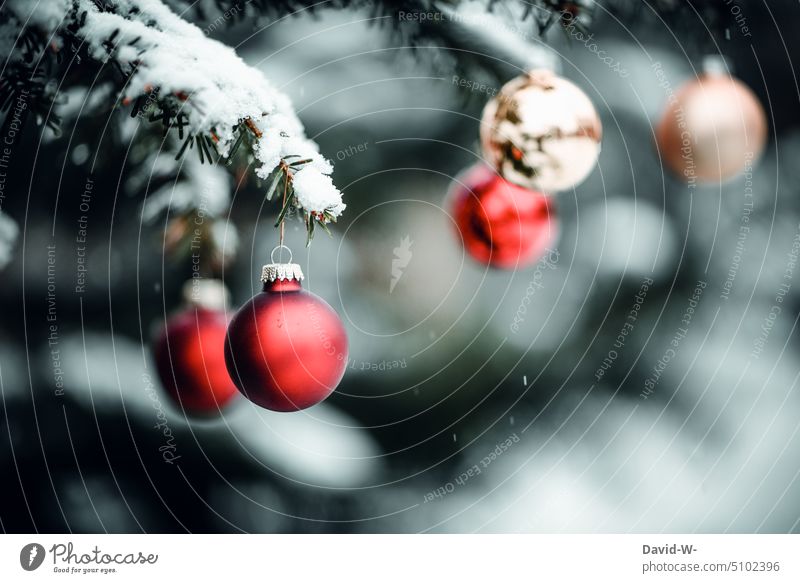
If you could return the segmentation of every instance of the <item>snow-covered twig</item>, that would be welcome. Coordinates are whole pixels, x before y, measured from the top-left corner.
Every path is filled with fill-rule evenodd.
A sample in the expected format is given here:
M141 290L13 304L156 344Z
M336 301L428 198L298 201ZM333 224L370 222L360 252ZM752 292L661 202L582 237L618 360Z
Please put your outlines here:
M325 177L332 172L332 166L319 152L315 143L307 138L288 97L271 85L261 72L245 64L232 48L206 37L199 28L183 20L159 0L118 0L104 5L105 10L100 10L92 0L76 0L78 10L75 16L81 24L76 35L87 43L91 54L98 60L112 59L130 74L123 97L131 100L150 93L157 87L160 96L171 95L183 102L180 112L186 116L189 134L211 134L218 154L228 156L237 137L236 131L244 122L253 134L252 151L258 176L265 179L289 156L306 161L298 172L310 178L293 181L296 206L312 217L328 217L321 220L335 220L345 208L340 194Z
M345 208L341 194L331 181L332 164L319 153L317 145L307 138L288 97L273 86L258 69L250 67L229 47L206 36L201 29L181 18L161 0L53 0L35 5L46 7L33 10L27 0L7 0L6 8L17 22L0 25L0 49L7 48L10 54L20 27L35 27L43 32L42 38L52 34L47 50L75 50L101 65L110 65L122 72L124 80L121 97L122 104L138 103L147 100L150 107L159 110L165 124L180 126L181 138L186 133L183 150L196 144L201 159L227 158L243 146L259 177L265 180L279 170L284 173L291 207L302 211L308 224L334 222Z

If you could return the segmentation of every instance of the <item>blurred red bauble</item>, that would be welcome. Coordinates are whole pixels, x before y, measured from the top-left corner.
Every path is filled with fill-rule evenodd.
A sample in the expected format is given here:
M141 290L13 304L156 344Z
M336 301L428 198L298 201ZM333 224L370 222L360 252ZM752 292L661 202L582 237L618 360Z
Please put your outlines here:
M191 280L183 290L189 305L169 318L165 326L159 333L154 344L154 356L159 377L167 393L181 410L192 415L205 416L216 414L235 397L238 393L227 372L224 354L224 343L228 320L222 308L226 291L220 282L213 280Z
M451 212L467 253L479 262L494 267L508 269L529 266L542 257L548 247L553 245L557 237L558 223L552 199L546 195L520 187L505 180L487 166L478 164L465 172L453 185L449 196Z
M338 315L323 299L302 289L300 281L303 277L300 267L294 264L272 264L264 267L262 275L263 291L252 298L236 314L230 324L225 345L225 356L229 374L238 388L249 400L266 409L285 412L301 410L313 406L328 397L343 377L348 357L348 343L344 327Z
M656 129L657 141L660 153L671 170L690 182L695 179L708 182L720 182L736 176L757 160L763 152L767 137L767 119L763 108L757 98L747 86L721 70L712 70L683 86L671 101Z

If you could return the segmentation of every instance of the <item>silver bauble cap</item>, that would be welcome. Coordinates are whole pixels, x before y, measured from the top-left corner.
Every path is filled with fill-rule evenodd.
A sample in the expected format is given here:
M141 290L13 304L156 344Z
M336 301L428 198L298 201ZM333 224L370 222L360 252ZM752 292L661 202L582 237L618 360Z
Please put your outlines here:
M221 280L210 278L193 278L185 282L182 291L184 301L187 305L214 310L224 310L229 301L230 297L229 291Z
M273 263L262 266L261 275L261 282L273 282L277 280L293 280L302 281L304 276L300 265L292 263Z

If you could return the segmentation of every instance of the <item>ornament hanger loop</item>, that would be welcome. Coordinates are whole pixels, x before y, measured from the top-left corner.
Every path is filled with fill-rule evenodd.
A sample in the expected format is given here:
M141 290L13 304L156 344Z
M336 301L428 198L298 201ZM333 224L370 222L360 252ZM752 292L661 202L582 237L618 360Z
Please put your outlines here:
M292 263L293 255L291 249L287 246L283 244L280 244L274 248L271 253L270 257L273 264L278 263ZM280 261L276 261L275 254L277 252L279 252L279 260L281 255L284 248L290 254L287 262Z

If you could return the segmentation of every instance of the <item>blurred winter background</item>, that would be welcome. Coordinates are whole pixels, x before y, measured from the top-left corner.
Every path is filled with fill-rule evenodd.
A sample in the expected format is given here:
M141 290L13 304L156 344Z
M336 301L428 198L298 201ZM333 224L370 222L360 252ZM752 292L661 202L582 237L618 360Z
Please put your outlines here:
M595 41L630 74L625 79L556 27L545 35L563 74L587 91L603 119L604 135L599 165L586 182L556 198L562 230L547 261L519 271L492 271L464 256L444 202L452 178L477 160L478 117L489 95L454 84L454 74L494 89L543 56L541 39L490 26L454 34L451 49L408 48L395 30L404 26L364 11L324 10L280 20L254 18L210 30L290 95L309 134L336 166L334 177L349 207L329 238L321 232L307 251L303 225L290 220L287 238L308 277L304 286L327 300L342 315L351 341L351 364L336 394L317 407L295 414L270 413L240 401L219 420L187 423L160 390L149 347L154 331L177 306L191 266L164 258L164 215L141 221L142 192L154 196L163 184L148 185L150 147L136 136L139 118L113 124L80 115L81 95L60 139L37 129L19 138L3 193L2 212L16 221L20 233L10 248L14 227L0 215L0 359L0 465L3 469L0 526L4 531L504 532L797 531L800 518L800 405L797 325L800 272L785 280L800 222L800 112L794 62L800 51L793 27L800 15L796 2L741 2L753 37L743 38L736 29L719 49L763 102L771 123L767 152L746 176L691 191L663 168L653 144L653 126L667 103L651 65L658 60L675 88L695 76L703 56L680 26L651 17L625 23L599 10L592 25ZM238 228L238 253L224 265L234 309L258 290L258 272L276 241L276 205L267 203L252 178L197 172L193 188L233 201L229 218ZM76 295L76 239L87 177L98 149L86 233L86 288ZM159 407L163 407L179 460L165 464ZM407 238L408 265L392 288L392 260ZM641 307L626 342L614 345L634 305ZM739 238L748 187L754 194L746 238ZM689 326L682 323L699 281L704 286ZM465 71L458 63L466 49L481 52ZM517 332L510 328L525 297L530 299ZM667 357L670 342L684 326L689 330ZM775 303L783 282L792 284L782 304ZM47 344L51 323L57 325L58 345Z

